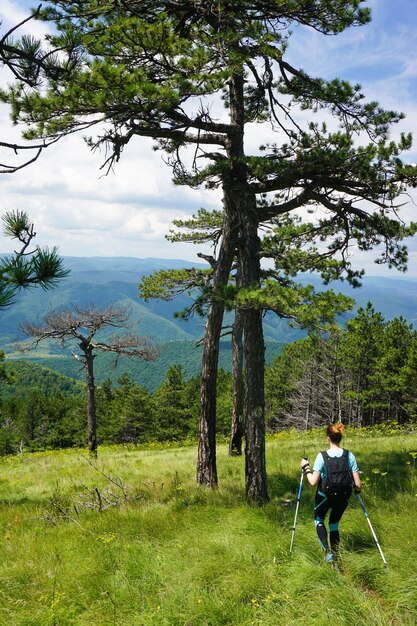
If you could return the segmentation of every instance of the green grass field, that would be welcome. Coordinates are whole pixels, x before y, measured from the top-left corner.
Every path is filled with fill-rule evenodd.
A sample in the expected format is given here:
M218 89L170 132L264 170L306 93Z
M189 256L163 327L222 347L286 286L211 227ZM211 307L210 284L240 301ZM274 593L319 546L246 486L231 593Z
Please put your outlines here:
M348 431L343 444L355 452L363 473L365 504L389 566L385 568L358 502L354 495L341 523L341 570L324 564L312 519L313 488L303 488L292 557L289 551L300 473L299 460L306 449L310 458L326 447L321 433L310 433L308 437L289 433L267 440L267 462L271 501L264 507L249 506L244 497L243 458L228 458L226 444L218 447L219 490L213 492L195 486L196 447L154 449L102 448L94 469L83 452L70 451L29 454L0 460L0 624L11 626L154 626L258 625L266 626L415 625L417 621L417 584L415 563L417 552L417 433L372 434L364 431Z

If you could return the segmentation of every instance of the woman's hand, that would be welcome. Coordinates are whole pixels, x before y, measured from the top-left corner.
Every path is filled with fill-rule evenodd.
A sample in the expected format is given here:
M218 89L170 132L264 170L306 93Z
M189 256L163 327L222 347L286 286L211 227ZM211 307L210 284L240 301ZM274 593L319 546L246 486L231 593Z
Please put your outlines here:
M307 458L303 457L300 463L303 473L303 477L305 477L308 481L311 486L315 486L319 483L320 477L320 473L316 471L311 470L309 462Z

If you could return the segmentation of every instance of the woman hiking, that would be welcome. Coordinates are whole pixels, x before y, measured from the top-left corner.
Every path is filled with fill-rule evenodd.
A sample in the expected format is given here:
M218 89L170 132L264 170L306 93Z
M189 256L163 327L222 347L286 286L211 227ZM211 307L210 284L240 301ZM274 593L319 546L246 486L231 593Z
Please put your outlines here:
M344 427L342 423L328 425L326 432L326 436L330 447L327 451L318 453L312 471L306 458L301 459L301 467L311 486L318 486L314 503L314 517L317 534L321 545L325 553L325 561L333 564L339 543L339 522L348 504L353 485L356 492L360 492L362 487L355 455L339 446L344 432ZM325 524L325 515L330 511L329 521L330 541L330 550L329 548L327 530Z

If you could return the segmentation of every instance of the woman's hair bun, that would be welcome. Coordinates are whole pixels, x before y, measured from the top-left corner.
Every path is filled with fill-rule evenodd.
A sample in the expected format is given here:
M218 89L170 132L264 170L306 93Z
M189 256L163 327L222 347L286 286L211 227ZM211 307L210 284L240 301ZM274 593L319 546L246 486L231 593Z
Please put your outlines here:
M328 425L326 433L330 440L335 443L339 443L342 438L345 429L344 425L340 422L337 423Z

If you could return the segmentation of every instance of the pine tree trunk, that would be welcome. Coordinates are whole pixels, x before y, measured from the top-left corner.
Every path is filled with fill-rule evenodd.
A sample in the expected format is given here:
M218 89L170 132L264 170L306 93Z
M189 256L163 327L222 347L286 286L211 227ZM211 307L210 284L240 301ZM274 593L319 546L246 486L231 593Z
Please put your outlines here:
M229 168L223 177L224 218L221 249L214 273L214 292L207 319L203 355L201 391L201 406L197 471L197 483L202 485L217 486L215 438L216 432L216 390L219 344L224 307L220 286L227 284L237 246L238 252L239 279L242 287L260 286L260 244L258 234L258 219L255 194L250 191L247 182L247 170L244 152L244 72L233 73L229 83L231 121L234 131L228 137L226 146ZM242 312L246 374L246 438L245 442L246 468L246 494L253 501L265 501L269 499L267 488L265 454L264 360L264 343L262 325L262 311L255 308L244 308Z
M249 499L256 502L264 502L269 500L267 485L265 450L265 416L264 383L265 353L262 323L262 310L252 307L242 309L244 337L244 346L246 381L246 417L245 440L245 464L246 494ZM256 209L256 198L247 194L244 211L241 215L241 240L245 244L239 248L239 264L240 278L242 286L257 288L260 284L260 243L258 235L258 219Z
M89 348L85 349L81 346L85 355L86 372L87 392L87 418L88 440L88 447L90 456L96 457L97 455L96 420L96 410L95 387L93 367L94 356Z
M197 469L197 484L212 487L217 487L216 447L216 398L219 348L224 310L224 302L219 291L223 285L227 285L235 252L237 231L233 223L229 218L230 213L227 209L227 198L224 199L225 213L220 251L214 272L212 301L208 311L205 332L202 359L202 368L200 394L200 412L199 435Z
M258 502L269 500L266 475L265 442L264 383L263 375L264 371L264 350L261 313L255 310L250 310L245 313L245 348L247 404L246 411L245 450L245 465L246 493L249 499Z
M232 337L232 377L233 399L233 407L229 448L229 456L240 456L242 453L242 445L244 430L244 391L243 368L243 322L241 313L239 308L236 308Z
M219 342L224 310L223 303L216 302L210 305L207 318L202 359L202 367L200 397L200 413L199 436L197 468L197 484L212 487L217 487L216 446L216 395L218 364Z
M236 129L228 139L226 149L230 169L224 173L222 182L223 192L223 208L224 214L221 245L213 276L213 294L207 315L202 360L202 369L200 397L201 401L200 412L199 435L197 470L197 484L213 487L217 487L216 448L216 402L217 380L219 347L224 310L224 303L220 289L227 284L235 255L239 231L237 219L240 209L240 191L245 188L246 170L243 161L244 103L243 94L243 71L242 74L236 74L231 78L229 86L230 99L231 123Z
M246 375L245 450L246 485L246 494L253 501L265 501L269 500L267 488L265 456L265 414L264 391L264 343L262 325L262 311L251 307L241 309L244 341L244 351ZM238 269L240 286L244 288L260 287L260 243L258 235L259 220L256 203L256 196L248 187L248 176L244 148L244 125L245 121L244 92L244 72L233 74L230 83L230 100L231 120L236 129L235 134L230 138L229 159L232 164L231 177L233 200L239 219Z

